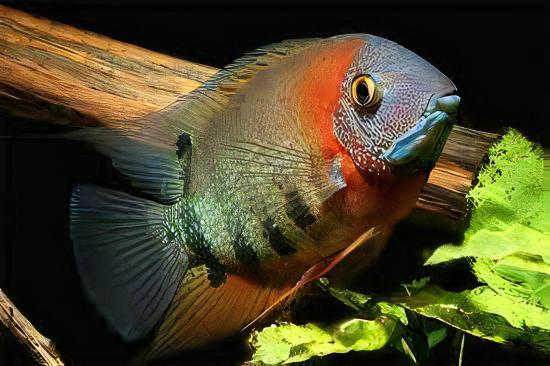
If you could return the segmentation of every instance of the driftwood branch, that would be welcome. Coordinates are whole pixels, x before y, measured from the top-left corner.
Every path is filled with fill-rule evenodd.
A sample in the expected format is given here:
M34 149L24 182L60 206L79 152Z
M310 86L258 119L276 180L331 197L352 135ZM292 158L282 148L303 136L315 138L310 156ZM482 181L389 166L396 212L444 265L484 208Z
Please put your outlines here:
M174 101L178 95L189 93L215 73L217 69L177 59L69 26L33 16L4 6L0 6L0 95L3 99L2 105L17 114L35 119L40 118L53 122L86 125L108 124L112 122L128 121L160 109Z
M464 217L467 211L467 203L466 196L475 180L478 169L489 148L497 139L499 135L455 126L452 131L441 155L416 203L415 207L456 220Z
M57 350L51 340L47 338L37 331L34 327L21 313L0 288L0 321L19 341L28 351L39 365L54 366L60 366L64 365Z
M83 125L109 125L115 122L127 122L168 105L179 96L190 92L214 74L217 69L167 56L72 27L29 15L0 5L0 108L18 116L60 124ZM466 212L466 195L472 184L479 164L496 135L462 128L455 128L449 138L443 153L418 200L417 208L454 219L462 218Z

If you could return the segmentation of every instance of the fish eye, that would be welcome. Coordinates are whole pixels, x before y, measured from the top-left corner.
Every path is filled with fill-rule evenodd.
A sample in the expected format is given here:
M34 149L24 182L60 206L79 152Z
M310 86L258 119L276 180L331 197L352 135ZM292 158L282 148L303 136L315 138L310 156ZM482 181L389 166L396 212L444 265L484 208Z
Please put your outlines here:
M354 103L360 107L365 108L373 107L379 103L381 99L381 94L376 85L376 83L373 78L369 75L360 75L353 80L351 87L351 96Z

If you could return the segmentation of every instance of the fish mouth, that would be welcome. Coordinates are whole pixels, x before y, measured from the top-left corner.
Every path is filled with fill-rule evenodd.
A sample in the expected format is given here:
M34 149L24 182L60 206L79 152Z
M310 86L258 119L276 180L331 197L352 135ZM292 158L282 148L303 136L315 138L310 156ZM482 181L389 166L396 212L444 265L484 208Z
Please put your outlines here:
M396 139L392 144L379 158L386 163L392 173L397 174L413 174L419 171L423 171L428 172L433 168L441 153L453 126L457 121L460 97L454 94L454 90L450 93L446 92L432 97L423 115L411 129Z

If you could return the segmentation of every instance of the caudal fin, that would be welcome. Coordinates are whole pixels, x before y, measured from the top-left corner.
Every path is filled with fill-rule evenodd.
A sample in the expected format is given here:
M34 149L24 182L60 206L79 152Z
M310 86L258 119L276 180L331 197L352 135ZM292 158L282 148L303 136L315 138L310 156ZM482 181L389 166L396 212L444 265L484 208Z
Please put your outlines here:
M170 229L170 220L176 207L163 205L95 185L83 184L75 186L71 199L71 237L73 241L76 262L85 290L98 309L125 341L133 341L144 337L152 330L162 317L171 302L188 266L188 260L178 233Z

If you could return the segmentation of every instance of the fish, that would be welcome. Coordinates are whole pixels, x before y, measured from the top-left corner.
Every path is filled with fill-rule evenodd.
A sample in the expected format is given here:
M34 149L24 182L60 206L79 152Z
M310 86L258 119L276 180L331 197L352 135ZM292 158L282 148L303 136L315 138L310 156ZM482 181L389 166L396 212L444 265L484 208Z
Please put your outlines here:
M72 138L89 144L109 159L124 183L114 188L85 182L74 185L70 200L70 227L75 259L85 293L113 330L126 342L145 341L148 359L162 358L218 341L241 331L307 283L323 275L347 257L355 264L368 263L381 251L394 225L410 213L456 119L460 100L452 81L427 61L406 48L381 37L365 34L351 34L325 38L289 40L258 48L226 66L200 87L159 111L127 124L74 131Z

